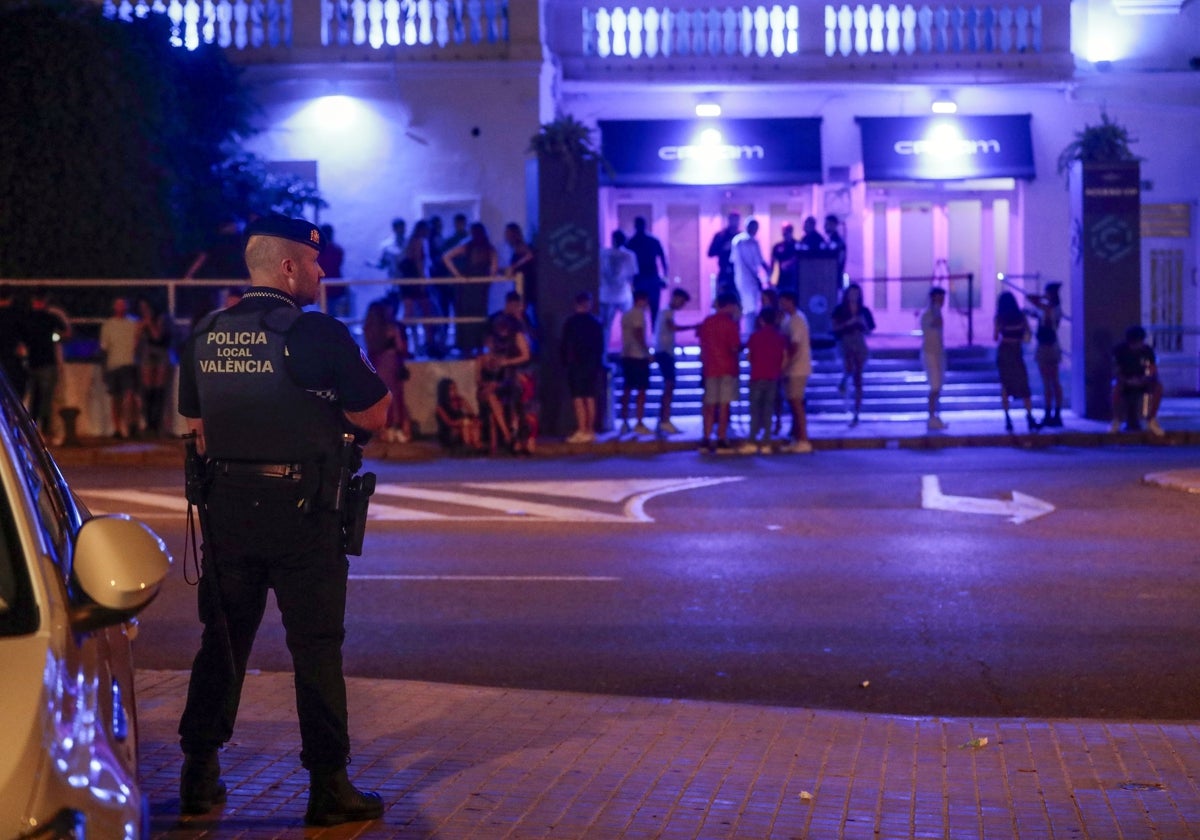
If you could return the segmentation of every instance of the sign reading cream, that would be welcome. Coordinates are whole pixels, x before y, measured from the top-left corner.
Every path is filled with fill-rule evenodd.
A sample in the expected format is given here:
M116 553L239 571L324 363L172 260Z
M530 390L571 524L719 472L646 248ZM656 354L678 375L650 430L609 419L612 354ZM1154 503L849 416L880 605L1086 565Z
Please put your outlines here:
M602 154L612 167L605 174L609 183L620 186L754 184L791 184L820 183L821 177L820 118L746 119L705 118L692 120L600 120Z
M867 181L958 180L982 178L1013 178L1032 179L1035 175L1030 127L1031 115L997 115L993 116L940 115L916 117L857 117L862 137L864 174Z

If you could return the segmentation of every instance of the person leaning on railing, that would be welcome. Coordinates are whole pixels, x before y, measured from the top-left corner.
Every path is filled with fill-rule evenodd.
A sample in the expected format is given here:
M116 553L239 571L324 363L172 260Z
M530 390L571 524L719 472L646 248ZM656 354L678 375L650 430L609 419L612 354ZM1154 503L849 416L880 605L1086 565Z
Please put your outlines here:
M443 254L443 263L453 276L460 279L471 278L494 278L498 272L498 255L488 236L485 226L480 222L471 223L469 239ZM487 314L489 283L464 283L458 295L459 308L455 313L462 317L484 319ZM463 356L473 356L482 345L486 332L486 322L480 321L459 322L456 326L456 342Z

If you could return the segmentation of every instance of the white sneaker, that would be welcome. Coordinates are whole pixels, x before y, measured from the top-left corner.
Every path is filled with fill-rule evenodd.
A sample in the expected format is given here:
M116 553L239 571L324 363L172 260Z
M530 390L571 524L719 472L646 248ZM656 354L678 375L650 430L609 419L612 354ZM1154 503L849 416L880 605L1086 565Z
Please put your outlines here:
M663 421L658 424L657 430L659 434L667 435L678 434L679 430L675 425L669 421Z
M927 429L931 431L940 431L946 429L948 425L937 416L931 416L927 423Z
M653 433L649 427L642 422L638 422L633 428L634 435L652 435Z
M748 455L758 453L758 446L754 443L749 441L745 441L738 446L736 450L737 454Z
M767 456L772 455L774 451L770 443L764 443L760 444L757 451L759 455L763 455Z
M813 452L813 446L808 439L794 441L787 446L782 450L790 453L803 454L809 454Z
M1146 425L1149 431L1156 437L1163 437L1166 433L1158 422L1156 418L1152 418L1147 421Z
M1115 434L1120 432L1120 428L1121 424L1119 419L1113 419L1110 425L1110 433Z
M578 430L566 438L565 442L569 444L577 444L586 442L587 438L587 433L583 430Z

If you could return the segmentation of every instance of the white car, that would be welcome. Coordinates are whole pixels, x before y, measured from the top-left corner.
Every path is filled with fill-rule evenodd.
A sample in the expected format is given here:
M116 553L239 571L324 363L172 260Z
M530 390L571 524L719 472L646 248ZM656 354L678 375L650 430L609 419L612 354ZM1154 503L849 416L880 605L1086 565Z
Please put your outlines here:
M138 788L136 711L130 642L136 632L134 616L155 597L172 561L161 539L144 524L125 516L91 517L71 492L5 377L0 373L0 682L0 840L74 838L140 838L149 836L148 804Z

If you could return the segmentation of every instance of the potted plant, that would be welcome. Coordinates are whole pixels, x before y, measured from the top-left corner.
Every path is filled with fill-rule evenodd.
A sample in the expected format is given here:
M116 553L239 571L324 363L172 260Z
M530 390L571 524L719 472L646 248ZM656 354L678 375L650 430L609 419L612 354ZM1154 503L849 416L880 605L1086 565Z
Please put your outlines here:
M1077 161L1085 164L1100 163L1138 162L1142 159L1133 153L1131 146L1137 139L1130 136L1128 129L1111 119L1105 110L1101 112L1101 122L1097 125L1087 125L1075 134L1075 138L1061 152L1057 161L1057 170L1060 176L1068 176L1072 166Z
M572 115L561 115L554 120L541 125L538 132L531 137L527 152L535 155L542 160L558 160L566 168L566 187L568 191L573 190L580 165L585 162L595 162L610 170L600 151L593 145L591 129Z

